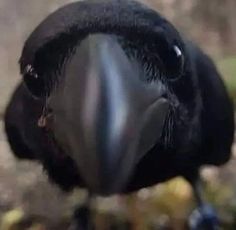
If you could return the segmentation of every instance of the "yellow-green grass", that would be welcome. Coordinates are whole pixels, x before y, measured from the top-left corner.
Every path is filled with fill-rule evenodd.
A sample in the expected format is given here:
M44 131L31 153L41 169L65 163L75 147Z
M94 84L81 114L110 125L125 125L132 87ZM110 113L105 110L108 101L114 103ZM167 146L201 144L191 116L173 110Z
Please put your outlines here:
M230 56L232 57L227 57L219 60L217 61L218 67L221 73L222 73L229 91L231 95L234 100L235 105L236 107L236 56Z

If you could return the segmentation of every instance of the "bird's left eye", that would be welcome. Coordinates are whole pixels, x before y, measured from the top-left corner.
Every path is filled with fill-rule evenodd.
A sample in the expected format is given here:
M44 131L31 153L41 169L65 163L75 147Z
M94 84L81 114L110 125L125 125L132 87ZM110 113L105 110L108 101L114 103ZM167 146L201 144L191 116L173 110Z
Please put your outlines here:
M39 76L31 65L27 65L24 70L23 73L24 81L27 87L32 94L33 95L36 97L41 97L45 96L45 91L46 91L44 79Z
M178 79L178 78L182 76L184 68L184 58L183 54L181 50L178 46L174 45L171 52L170 53L170 57L172 58L168 59L172 61L169 64L169 68L167 69L171 70L168 72L170 72L168 76L168 80L169 80L173 81Z

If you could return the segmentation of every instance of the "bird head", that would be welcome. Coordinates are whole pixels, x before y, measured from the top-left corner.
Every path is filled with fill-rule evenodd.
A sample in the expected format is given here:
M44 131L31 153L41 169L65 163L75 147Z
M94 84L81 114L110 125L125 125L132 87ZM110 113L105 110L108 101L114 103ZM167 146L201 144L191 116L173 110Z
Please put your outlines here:
M56 142L66 155L70 156L75 163L81 176L90 191L104 195L121 192L127 184L140 160L152 149L161 138L169 112L174 103L169 83L174 82L182 77L184 70L184 45L178 33L171 24L154 11L138 3L131 1L108 1L92 1L72 3L60 9L45 19L28 38L25 44L20 61L21 72L25 83L32 96L44 101L44 107L49 111L51 116L50 129Z

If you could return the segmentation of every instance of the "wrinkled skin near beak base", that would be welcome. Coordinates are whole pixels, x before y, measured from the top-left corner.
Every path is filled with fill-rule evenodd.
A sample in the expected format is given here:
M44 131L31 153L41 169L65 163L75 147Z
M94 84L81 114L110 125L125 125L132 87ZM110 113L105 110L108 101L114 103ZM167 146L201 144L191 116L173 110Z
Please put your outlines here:
M169 105L166 99L163 98L164 89L161 84L153 83L147 83L141 80L143 73L140 66L134 61L129 60L127 56L117 41L115 37L107 35L98 34L89 36L83 40L65 66L63 73L62 79L57 88L52 94L48 102L48 106L53 110L54 118L54 128L55 137L66 153L70 155L77 165L81 175L91 191L102 195L106 195L121 192L124 188L135 169L136 164L145 153L153 147L160 136L162 131Z

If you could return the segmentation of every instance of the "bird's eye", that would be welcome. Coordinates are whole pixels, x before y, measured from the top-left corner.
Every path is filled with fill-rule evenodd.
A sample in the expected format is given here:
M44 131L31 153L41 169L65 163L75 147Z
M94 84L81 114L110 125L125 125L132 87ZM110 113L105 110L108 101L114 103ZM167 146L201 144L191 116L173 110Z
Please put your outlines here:
M27 87L32 94L36 97L41 97L45 96L45 83L43 79L36 73L34 69L31 65L27 65L24 70L23 73L24 81Z
M182 52L178 46L174 45L170 53L170 57L171 62L168 64L170 65L169 68L170 72L168 76L168 79L172 81L176 80L180 77L182 76L184 69L184 56Z
M183 72L184 64L184 57L182 52L179 47L175 45L173 48L177 59L177 61L179 68L179 72L181 73Z

